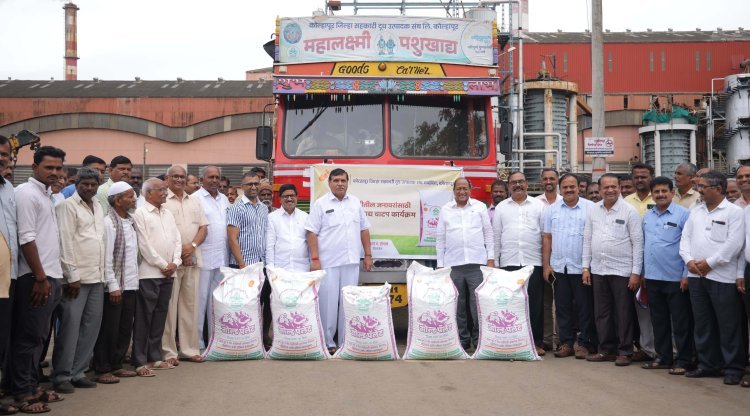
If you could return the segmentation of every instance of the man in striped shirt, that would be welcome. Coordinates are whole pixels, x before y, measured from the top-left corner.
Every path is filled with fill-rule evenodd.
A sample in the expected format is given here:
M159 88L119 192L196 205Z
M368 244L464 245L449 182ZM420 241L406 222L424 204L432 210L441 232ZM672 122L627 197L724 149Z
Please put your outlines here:
M241 269L249 265L265 260L265 239L268 220L268 207L259 200L258 195L260 187L260 177L254 172L250 171L242 176L241 185L244 194L239 201L231 205L227 213L227 231L229 246L231 254L230 265ZM270 340L268 336L271 321L270 298L271 293L270 284L266 280L261 292L261 302L263 306L263 324L264 344L270 347Z
M559 182L563 200L550 206L546 211L543 242L543 274L546 282L553 284L561 347L554 353L556 357L567 357L573 355L582 360L587 354L596 350L597 341L594 320L593 292L591 286L584 286L582 280L582 265L581 265L584 229L589 212L595 203L579 197L579 180L575 174L565 173ZM578 344L574 347L576 339L574 327L576 319L572 316L576 309L578 313L577 320L580 331L577 338ZM573 307L574 301L577 307Z

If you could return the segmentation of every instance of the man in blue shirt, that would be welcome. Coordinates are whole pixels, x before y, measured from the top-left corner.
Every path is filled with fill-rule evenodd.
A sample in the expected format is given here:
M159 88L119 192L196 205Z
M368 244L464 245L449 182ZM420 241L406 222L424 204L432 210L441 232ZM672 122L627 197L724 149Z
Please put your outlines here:
M669 374L682 375L691 364L694 352L693 333L693 321L688 286L687 269L679 253L682 231L689 216L689 211L673 201L674 193L672 181L661 175L650 182L651 194L656 206L647 211L643 219L644 242L644 287L647 288L657 356L653 361L643 364L643 369L671 369ZM673 354L672 336L674 336L677 354Z
M582 279L582 261L583 233L590 209L594 203L579 196L579 179L575 174L566 173L558 180L562 199L548 208L545 218L543 245L543 271L544 279L553 285L557 319L559 326L560 348L554 353L556 357L566 357L574 355L579 359L584 359L588 353L595 353L598 343L594 321L593 289L590 285L584 286ZM577 338L578 344L574 346L576 339L575 324L577 320L580 331ZM576 320L572 313L577 310L578 315Z
M87 155L82 162L82 167L90 167L97 170L99 173L99 179L100 183L104 183L104 177L107 165L105 161L97 156L91 155ZM75 193L76 189L75 184L70 184L64 188L61 192L66 199L70 197Z

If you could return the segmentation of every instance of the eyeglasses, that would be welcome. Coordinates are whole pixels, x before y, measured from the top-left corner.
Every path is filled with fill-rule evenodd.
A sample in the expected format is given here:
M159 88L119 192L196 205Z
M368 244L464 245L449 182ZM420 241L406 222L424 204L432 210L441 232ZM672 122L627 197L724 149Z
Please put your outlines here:
M281 194L280 199L294 199L298 196L293 194L292 194L290 195L282 195Z
M717 187L720 185L708 185L696 184L695 187L698 190L715 187Z
M140 176L131 176L131 179L136 180L140 180L143 178Z
M260 185L260 183L244 183L240 186L245 187L259 187Z
M521 185L526 183L526 180L518 180L514 181L508 181L509 185Z
M184 175L171 175L170 177L175 180L185 180L186 178L186 176Z

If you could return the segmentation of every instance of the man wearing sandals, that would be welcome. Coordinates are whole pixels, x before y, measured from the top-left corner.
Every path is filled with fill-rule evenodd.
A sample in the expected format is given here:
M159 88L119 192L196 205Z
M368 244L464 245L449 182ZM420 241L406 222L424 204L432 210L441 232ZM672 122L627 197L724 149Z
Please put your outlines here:
M18 241L22 255L19 259L18 277L13 283L14 297L11 316L13 320L10 351L7 368L10 390L17 402L15 406L25 413L41 413L50 411L46 403L63 400L56 392L42 390L39 384L39 375L38 371L43 345L49 333L52 313L60 301L62 272L60 260L60 237L52 199L46 189L58 181L63 169L65 152L60 149L44 145L35 152L32 167L33 175L25 186L15 193L18 230Z
M182 166L171 166L167 173L168 194L165 206L173 215L181 237L182 250L181 255L182 265L175 271L173 287L162 343L162 348L165 360L171 365L178 366L180 358L199 363L204 361L200 354L198 339L197 312L200 281L201 252L199 247L207 236L207 221L199 200L185 192L187 173ZM179 337L179 352L176 341Z
M653 361L643 364L643 369L671 369L669 374L678 375L683 374L692 363L694 352L693 323L688 286L687 270L679 252L680 239L690 211L673 201L674 191L672 181L668 178L661 176L652 180L650 184L651 194L656 206L646 212L643 222L644 240L644 286L648 288L650 315L653 327L656 356ZM678 353L673 353L673 336Z
M696 187L702 197L704 203L697 206L691 211L683 232L680 247L680 254L687 265L689 276L689 291L695 322L694 338L698 360L698 368L684 374L688 378L718 377L724 373L724 384L735 385L740 383L745 367L745 354L743 350L741 309L739 293L745 288L742 276L745 262L740 262L745 235L744 215L742 209L726 199L726 176L716 171L709 171L699 178Z
M172 365L162 360L162 339L169 306L176 269L182 264L182 247L181 238L172 213L164 207L168 190L165 182L157 178L151 178L144 182L142 194L145 200L144 205L136 210L134 217L138 238L139 251L142 258L139 268L139 287L136 302L136 310L134 323L132 361L138 375L145 377L154 376L152 369L172 369Z
M61 260L63 268L63 297L61 301L62 312L59 329L55 338L52 362L52 380L55 390L60 393L71 394L78 388L96 388L96 383L88 379L84 373L89 364L101 323L103 299L105 236L102 208L95 197L99 183L99 172L92 168L82 167L76 179L76 192L56 208L56 213L60 232L65 237L61 239Z
M10 289L12 282L17 278L18 256L16 207L13 184L0 176L0 364L3 374L7 374L5 365L10 343L11 319L11 310ZM11 149L9 141L5 136L0 135L0 172L10 165L11 157ZM4 403L0 403L0 415L7 414L13 414L18 411L15 407Z
M104 274L107 295L103 307L102 323L94 351L94 369L98 375L97 382L104 384L114 384L119 382L119 377L134 377L137 373L123 368L122 362L130 344L132 332L138 286L138 251L137 236L133 220L129 213L135 209L137 195L134 190L125 180L113 184L108 191L108 201L111 207L109 214L103 219L106 236L105 261Z

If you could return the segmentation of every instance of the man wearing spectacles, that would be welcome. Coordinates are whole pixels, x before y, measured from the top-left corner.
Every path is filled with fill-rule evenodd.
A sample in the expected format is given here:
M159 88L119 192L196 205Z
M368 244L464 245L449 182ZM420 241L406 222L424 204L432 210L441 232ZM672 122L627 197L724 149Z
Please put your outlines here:
M508 184L511 191L510 197L500 203L497 207L493 221L495 263L505 270L514 271L528 265L535 267L528 284L530 322L537 354L544 355L545 351L543 347L544 323L544 284L542 264L542 253L543 221L545 206L540 200L529 196L527 192L528 186L524 173L517 171L510 174L508 178Z
M688 269L688 285L695 323L694 337L698 361L698 368L685 374L688 378L717 377L723 372L725 384L733 385L739 384L745 369L746 352L743 348L741 325L745 323L741 315L740 293L745 293L743 274L744 268L741 251L745 237L745 221L742 209L726 200L726 176L716 171L709 171L698 179L695 187L701 195L704 203L693 208L685 225L680 244L680 254Z
M202 253L199 247L206 237L208 223L199 200L186 192L187 174L183 167L174 165L168 169L167 176L168 192L165 207L172 212L181 238L181 256L182 264L176 271L162 344L165 359L172 365L178 365L180 357L192 362L203 362L199 349L196 313L199 289L200 268L202 264ZM175 338L179 336L179 351Z
M271 267L277 267L292 271L306 272L310 270L309 254L306 236L305 224L308 218L308 214L296 208L297 202L297 190L293 184L284 184L279 188L279 192L282 208L270 213L268 219L268 227L266 235L266 266Z
M165 182L157 178L152 178L144 182L143 187L144 205L138 208L133 216L138 236L139 251L142 258L139 268L139 286L136 302L136 309L134 322L132 363L139 375L146 376L152 375L150 369L172 369L172 365L162 360L162 338L170 301L175 272L182 263L182 246L180 234L171 211L164 207L168 190Z
M268 207L258 199L260 187L260 177L254 172L250 171L244 174L241 181L243 196L235 204L231 205L227 213L227 232L230 251L232 255L230 259L230 266L237 267L241 269L249 265L265 260L266 243L265 239L268 220ZM270 347L270 339L268 332L271 321L270 300L271 286L266 279L261 292L261 302L263 306L263 330L264 344Z

